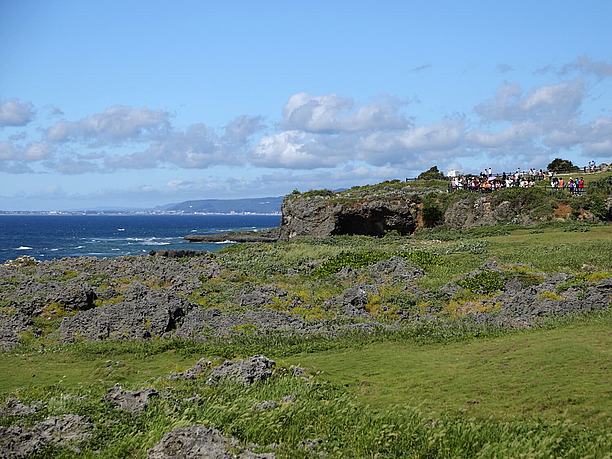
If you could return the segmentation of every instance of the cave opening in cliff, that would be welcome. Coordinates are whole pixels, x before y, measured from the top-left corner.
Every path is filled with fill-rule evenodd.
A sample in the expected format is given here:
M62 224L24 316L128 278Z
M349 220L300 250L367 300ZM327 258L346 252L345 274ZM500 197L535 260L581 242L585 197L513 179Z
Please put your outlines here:
M354 235L364 235L378 237L382 237L388 232L394 230L403 235L412 233L415 229L415 225L412 218L403 218L399 215L393 212L375 211L364 213L343 213L338 215L335 229L333 234Z
M364 235L381 237L385 234L384 215L376 213L370 213L366 215L349 213L339 215L334 233L338 234L355 235Z

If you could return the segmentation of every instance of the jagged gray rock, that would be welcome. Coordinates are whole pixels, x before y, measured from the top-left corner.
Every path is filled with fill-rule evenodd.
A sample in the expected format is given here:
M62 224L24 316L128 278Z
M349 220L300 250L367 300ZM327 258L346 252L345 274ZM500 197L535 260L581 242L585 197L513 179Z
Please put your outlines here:
M369 314L366 308L370 295L377 294L378 290L376 286L372 285L357 285L346 290L340 295L329 300L327 304L337 308L344 314L351 317L367 317Z
M9 350L14 348L19 345L20 334L28 329L33 323L32 318L19 311L17 313L11 314L0 312L0 350Z
M271 400L266 400L259 403L254 406L255 409L260 411L264 411L276 408L278 405L277 401Z
M201 425L194 425L187 427L177 428L165 434L157 445L148 451L148 459L189 459L193 458L220 459L273 459L275 454L256 454L246 449L240 449L237 439L225 437L221 432L214 428Z
M18 417L32 415L38 411L38 407L35 405L26 405L22 403L18 398L10 397L0 409L0 416L14 416Z
M284 297L287 295L287 291L272 286L256 286L252 287L249 287L241 292L238 299L238 303L242 307L258 308L272 303L273 299L277 297Z
M8 427L0 427L0 458L21 458L30 456L38 452L48 445L52 444L73 447L77 444L86 440L90 437L93 424L88 418L73 414L49 417L29 427L12 426Z
M235 361L225 361L220 366L213 368L207 380L208 384L213 385L219 384L222 380L228 380L246 385L250 385L256 382L261 382L269 379L272 375L276 362L262 355L257 355L246 359Z
M211 367L212 363L210 360L203 358L198 361L194 366L182 372L173 374L169 378L173 380L185 379L189 379L189 380L198 378L199 376Z
M410 265L403 257L395 256L385 260L380 261L369 267L368 270L374 278L377 283L383 283L388 277L393 281L410 282L416 280L424 275L424 271L420 268Z
M400 196L373 197L369 199L352 202L344 202L337 200L332 196L315 196L289 195L283 200L280 239L285 240L291 239L297 236L306 236L323 237L338 234L355 234L375 236L381 236L390 231L396 231L401 234L411 234L417 227L418 199Z
M166 336L175 331L184 316L192 307L191 303L172 293L164 291L152 291L136 288L126 295L126 301L79 312L74 316L65 318L60 325L60 335L64 341L72 341L78 338L86 338L90 340L119 339L143 339Z
M155 389L151 388L143 389L135 391L126 391L118 384L117 384L111 388L103 398L102 401L109 403L118 409L129 412L133 414L139 414L146 410L149 404L151 398L159 395Z

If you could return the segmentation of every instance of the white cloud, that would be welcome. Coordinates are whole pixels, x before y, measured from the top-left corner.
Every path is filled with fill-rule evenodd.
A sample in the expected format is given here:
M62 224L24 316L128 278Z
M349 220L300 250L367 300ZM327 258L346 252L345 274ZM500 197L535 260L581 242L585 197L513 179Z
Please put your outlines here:
M344 152L339 145L333 146L338 136L322 136L296 130L290 130L263 137L252 152L251 160L255 165L264 167L298 169L309 169L321 167L334 167L345 160Z
M11 100L0 101L0 127L15 126L24 126L31 122L34 117L35 112L32 103L22 101L19 99L9 99Z
M45 159L51 154L52 150L51 146L49 144L42 142L36 142L20 145L5 141L0 141L0 160L9 160L29 162Z
M400 111L403 104L397 99L388 97L356 107L353 99L332 94L316 96L301 92L291 96L283 109L283 118L285 126L289 129L318 133L357 132L355 131L396 129L409 126L410 122Z
M585 85L580 79L557 84L541 86L534 89L524 95L520 86L515 84L505 84L499 88L495 98L478 105L473 110L486 121L513 121L532 120L540 123L552 121L556 122L570 119L576 116L585 96Z
M466 139L473 147L494 148L505 147L527 143L540 133L540 129L536 124L529 122L519 122L499 131L472 131L468 133Z
M147 138L166 133L170 127L169 116L168 112L151 110L145 107L139 108L117 105L107 108L103 112L94 114L76 121L59 121L48 129L47 136L49 141L64 142L69 140L76 141L82 141L90 143L100 143L117 142Z
M519 157L530 163L552 154L563 154L564 150L600 157L610 156L612 134L612 117L586 119L582 111L588 96L589 80L576 79L527 88L511 83L504 83L493 97L475 106L472 112L419 123L406 112L406 104L396 97L382 97L363 104L337 94L314 95L302 92L291 95L283 108L281 121L276 125L266 126L259 116L239 116L218 130L200 122L181 128L173 125L169 113L165 111L116 105L76 121L59 121L38 132L45 132L41 139L30 139L34 130L15 133L0 140L0 170L16 172L33 170L40 172L56 172L64 174L105 173L128 169L141 170L158 168L209 169L217 165L268 168L273 170L318 172L324 168L338 172L357 162L367 168L395 168L413 170L422 165L449 165L465 157L489 162L505 155L515 162ZM179 181L168 183L168 188L184 190L196 185ZM592 61L580 60L581 65L594 65ZM607 68L595 63L600 74ZM352 174L357 174L358 169L350 168Z
M578 72L587 75L594 75L600 78L604 78L612 76L612 63L604 61L594 61L587 56L578 56L574 61L563 66L558 72L561 76L571 72Z

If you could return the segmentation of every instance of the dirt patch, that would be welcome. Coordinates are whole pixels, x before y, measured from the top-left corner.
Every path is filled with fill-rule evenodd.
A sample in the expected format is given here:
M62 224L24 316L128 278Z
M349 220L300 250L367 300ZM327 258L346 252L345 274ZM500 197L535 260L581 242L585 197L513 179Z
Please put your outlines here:
M424 204L420 203L417 205L416 224L416 229L421 229L425 228L425 224L423 214L423 205Z
M561 203L559 204L558 204L554 211L554 214L555 218L561 218L566 219L570 217L572 212L572 208L569 204Z

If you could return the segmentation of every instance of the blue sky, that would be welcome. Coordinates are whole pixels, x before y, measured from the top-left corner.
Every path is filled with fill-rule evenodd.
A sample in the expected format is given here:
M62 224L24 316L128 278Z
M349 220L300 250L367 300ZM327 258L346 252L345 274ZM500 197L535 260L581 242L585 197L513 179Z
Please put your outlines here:
M432 165L469 171L543 167L557 155L580 163L612 161L612 1L517 2L453 1L299 2L103 1L0 1L0 209L66 209L106 207L142 207L190 199L279 195L295 189L335 188L415 175Z

